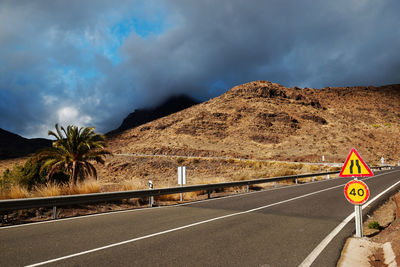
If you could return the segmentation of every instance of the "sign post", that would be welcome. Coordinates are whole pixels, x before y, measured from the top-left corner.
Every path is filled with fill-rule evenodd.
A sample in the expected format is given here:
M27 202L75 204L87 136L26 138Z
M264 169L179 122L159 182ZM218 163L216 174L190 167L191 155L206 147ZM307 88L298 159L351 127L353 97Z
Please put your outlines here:
M186 168L185 166L181 166L179 167L178 168L178 183L182 188L183 184L186 184ZM184 200L183 199L183 195L184 194L180 193L180 201Z
M342 169L339 177L351 177L354 179L346 184L344 189L344 193L346 198L350 203L355 205L355 219L356 237L363 237L362 224L362 206L368 199L370 194L368 186L363 182L357 179L357 177L368 177L373 176L373 173L355 149L353 148L350 152Z
M355 219L356 237L361 237L363 236L362 229L362 204L363 204L368 200L369 196L369 189L367 185L363 182L359 180L355 179L346 184L345 186L344 193L346 198L350 203L355 205Z

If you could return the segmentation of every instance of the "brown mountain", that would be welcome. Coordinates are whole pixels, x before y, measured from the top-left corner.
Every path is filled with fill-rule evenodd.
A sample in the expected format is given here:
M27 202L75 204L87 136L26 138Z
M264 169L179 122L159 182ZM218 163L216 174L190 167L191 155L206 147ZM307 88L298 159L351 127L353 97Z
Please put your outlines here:
M111 138L109 144L114 153L134 153L203 156L223 156L241 158L282 160L295 161L320 161L323 154L328 162L343 162L352 147L356 148L364 159L375 165L383 155L391 163L400 159L400 85L334 88L313 89L307 88L287 88L275 83L264 81L256 81L234 87L223 95L192 107L146 124L123 132Z
M45 147L49 147L52 145L52 141L50 140L40 138L28 139L7 131L0 128L0 160L25 156L35 152L39 149Z
M352 147L356 148L368 165L376 165L383 155L388 163L396 163L400 158L400 85L312 89L306 88L287 88L277 84L265 81L257 81L237 86L220 96L205 102L122 132L109 136L108 147L115 155L107 157L105 166L97 165L99 178L104 190L137 189L148 188L148 181L152 180L156 188L176 186L176 166L187 166L188 184L197 184L287 175L298 173L324 171L331 168L318 165L280 163L273 160L308 162L320 162L323 154L327 162L344 162ZM0 172L15 162L0 161ZM129 156L130 153L157 155L163 156ZM201 156L209 158L186 158L177 156ZM246 158L250 160L238 160L232 158Z

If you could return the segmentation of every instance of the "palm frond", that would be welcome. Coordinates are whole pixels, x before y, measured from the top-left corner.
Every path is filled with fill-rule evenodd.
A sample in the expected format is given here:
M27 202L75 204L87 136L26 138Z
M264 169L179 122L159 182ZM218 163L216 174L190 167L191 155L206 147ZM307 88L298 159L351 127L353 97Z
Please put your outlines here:
M95 133L95 127L79 127L70 125L65 128L56 124L55 126L56 132L49 131L49 135L53 136L57 139L53 143L53 147L41 150L34 158L43 162L42 168L49 170L49 177L61 170L69 174L74 183L78 180L83 180L89 175L97 178L97 172L95 167L90 162L92 161L103 164L105 163L105 156L111 153L105 149L105 136L100 134Z

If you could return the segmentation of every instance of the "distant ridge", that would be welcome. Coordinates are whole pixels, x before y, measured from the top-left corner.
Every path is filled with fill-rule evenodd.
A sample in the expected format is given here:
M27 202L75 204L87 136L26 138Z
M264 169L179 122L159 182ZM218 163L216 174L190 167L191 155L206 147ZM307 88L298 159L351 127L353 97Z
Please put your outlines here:
M180 95L176 96L173 96L169 98L164 102L160 105L154 108L138 109L128 115L123 121L120 127L114 130L106 134L111 135L123 132L124 131L147 123L152 121L169 115L190 107L194 105L199 104L199 102L185 95Z
M33 153L42 148L52 146L52 141L47 139L40 138L28 139L0 128L0 160L19 157L26 156Z

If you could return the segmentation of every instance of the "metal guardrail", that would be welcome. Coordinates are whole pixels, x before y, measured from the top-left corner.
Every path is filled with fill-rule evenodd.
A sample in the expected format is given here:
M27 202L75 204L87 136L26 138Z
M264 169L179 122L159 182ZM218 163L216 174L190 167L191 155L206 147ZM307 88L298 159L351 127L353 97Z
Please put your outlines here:
M341 173L338 170L333 172L313 173L279 177L230 182L222 183L198 185L179 187L130 191L98 193L75 195L70 195L50 197L18 199L4 200L0 200L0 212L3 213L15 210L48 207L53 207L54 217L56 217L56 206L63 206L96 203L134 198L139 198L188 192L203 191L207 191L210 199L210 194L213 190L230 187L243 186L248 186L256 184L275 182L287 180L296 180L296 179L322 176ZM380 166L378 167L373 167L373 169L380 169L392 166Z

